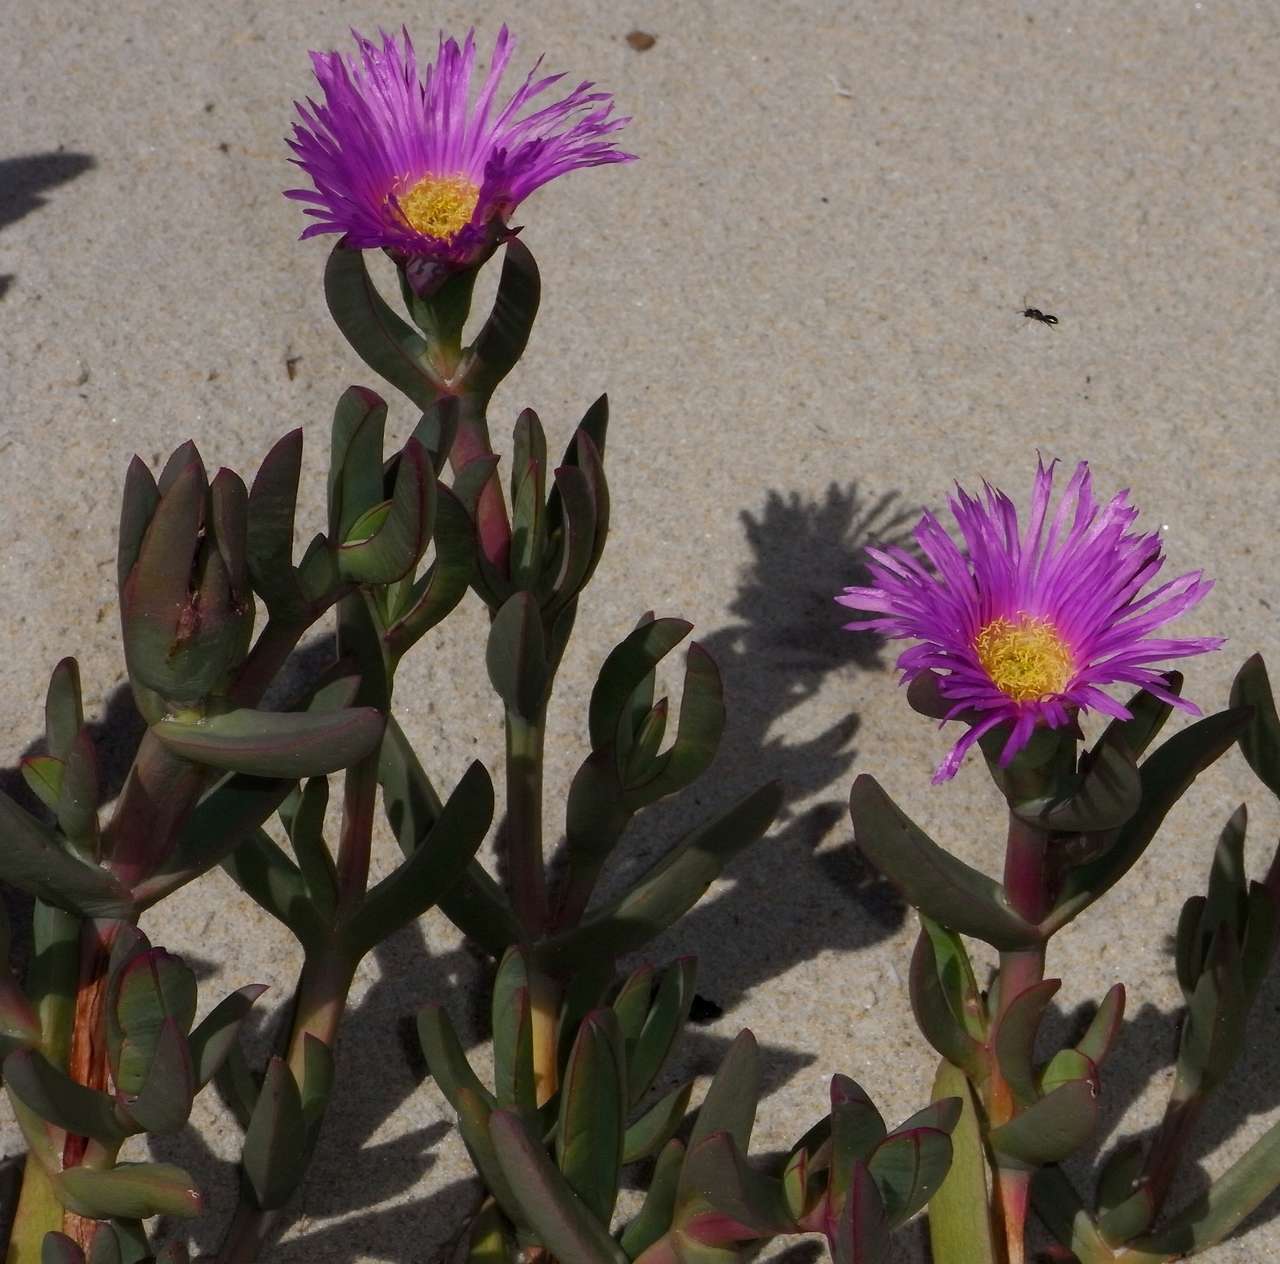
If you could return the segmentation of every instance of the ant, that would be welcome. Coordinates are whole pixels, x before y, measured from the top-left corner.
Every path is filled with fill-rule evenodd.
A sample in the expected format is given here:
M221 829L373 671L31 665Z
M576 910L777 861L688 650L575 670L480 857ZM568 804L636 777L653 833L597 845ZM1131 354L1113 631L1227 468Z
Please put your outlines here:
M1059 322L1057 317L1051 314L1047 314L1036 308L1026 307L1021 314L1025 317L1036 320L1049 326L1056 326Z

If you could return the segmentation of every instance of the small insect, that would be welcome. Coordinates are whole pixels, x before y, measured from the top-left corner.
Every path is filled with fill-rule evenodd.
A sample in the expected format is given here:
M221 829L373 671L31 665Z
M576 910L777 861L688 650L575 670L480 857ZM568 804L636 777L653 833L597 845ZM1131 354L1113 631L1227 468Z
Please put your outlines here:
M1049 326L1056 326L1059 322L1057 317L1053 315L1045 313L1038 309L1030 307L1026 307L1021 314L1025 317L1036 320Z

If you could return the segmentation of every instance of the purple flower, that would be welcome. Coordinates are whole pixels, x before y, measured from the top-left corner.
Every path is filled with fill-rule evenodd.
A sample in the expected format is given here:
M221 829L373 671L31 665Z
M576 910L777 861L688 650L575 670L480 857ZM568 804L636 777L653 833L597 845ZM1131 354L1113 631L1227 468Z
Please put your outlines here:
M315 189L288 189L286 196L309 203L305 213L316 218L300 236L342 232L355 249L383 247L400 256L463 266L477 259L499 238L516 206L539 186L575 168L630 160L633 156L617 150L612 136L629 120L612 117L612 97L585 82L560 99L528 113L525 109L561 79L560 74L536 78L540 61L503 107L495 106L500 81L515 49L505 26L499 31L489 71L473 104L469 100L475 57L474 29L462 45L441 36L436 61L421 76L407 30L402 42L382 32L381 46L354 33L360 57L311 52L311 59L326 102L295 103L301 118L288 142Z
M1040 724L1055 728L1074 723L1078 710L1092 708L1111 717L1129 718L1129 711L1099 688L1111 684L1135 685L1196 715L1196 706L1170 693L1163 676L1149 664L1217 649L1223 638L1167 639L1149 635L1201 601L1213 585L1195 571L1139 595L1164 564L1158 534L1139 535L1128 530L1138 514L1123 490L1104 506L1094 500L1088 463L1079 463L1051 520L1048 515L1055 465L1038 462L1029 522L1021 533L1016 510L1008 496L987 484L981 501L959 489L949 504L965 544L962 552L933 515L925 512L913 535L931 569L903 548L868 549L873 587L849 587L836 600L855 609L877 612L881 617L845 626L918 641L897 659L905 681L936 670L940 695L951 705L945 719L963 717L970 725L935 773L934 783L952 778L973 742L1005 722L1011 725L998 762L1005 767Z

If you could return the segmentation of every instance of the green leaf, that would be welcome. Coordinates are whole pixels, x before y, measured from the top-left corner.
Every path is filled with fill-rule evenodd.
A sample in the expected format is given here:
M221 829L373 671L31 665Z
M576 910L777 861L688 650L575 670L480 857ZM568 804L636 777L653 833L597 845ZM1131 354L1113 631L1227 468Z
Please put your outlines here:
M417 851L442 810L440 799L394 717L390 718L380 755L379 776L387 818L406 857ZM465 934L494 957L499 957L508 945L520 939L522 931L502 891L479 863L473 860L457 883L437 900L442 912Z
M1280 1185L1280 1123L1271 1127L1242 1157L1201 1196L1152 1237L1131 1244L1136 1264L1153 1264L1152 1251L1155 1261L1183 1257L1201 1252L1223 1241Z
M419 1012L417 1022L419 1040L430 1071L442 1093L454 1110L460 1112L463 1092L469 1092L491 1109L497 1105L496 1099L483 1085L472 1069L447 1013L439 1006L429 1006Z
M655 980L655 969L647 963L643 963L624 981L614 998L611 1007L616 1017L628 1051L632 1050L648 1015L654 998Z
M423 411L430 409L444 389L429 367L426 342L405 322L396 315L378 293L366 268L362 251L347 247L341 238L329 255L324 278L326 300L334 320L355 351L368 366L404 393Z
M1143 854L1169 811L1200 774L1232 746L1248 722L1248 712L1239 708L1207 716L1177 733L1155 751L1141 766L1142 800L1137 812L1119 831L1113 845L1094 860L1069 870L1057 905L1040 927L1046 937L1067 924L1120 880Z
M309 779L299 799L298 806L287 826L295 857L312 902L321 918L327 922L332 921L338 901L338 879L336 865L322 832L329 798L328 779L322 776Z
M348 923L344 935L355 951L362 954L433 906L466 872L491 823L494 805L493 787L484 765L477 760L465 772L428 834L408 859L371 889Z
M319 917L310 900L306 885L298 868L261 828L245 838L241 845L223 859L222 868L260 906L290 929L304 946L321 942L329 935L329 929Z
M303 1082L300 1088L300 1101L307 1132L307 1149L309 1154L314 1145L331 1096L335 1073L334 1055L327 1044L317 1037L307 1033L303 1042Z
M533 1063L532 1023L527 966L523 950L513 945L503 956L493 983L491 1008L493 1041L494 1081L498 1103L503 1107L530 1115L537 1110L537 1089Z
M847 1076L837 1074L832 1077L830 1092L832 1110L830 1117L831 1147L829 1193L833 1206L840 1207L849 1195L858 1169L884 1140L887 1132L882 1116L862 1087Z
M1243 803L1234 812L1221 833L1215 850L1208 884L1207 899L1201 922L1202 932L1206 939L1224 925L1237 941L1241 939L1248 908L1248 880L1244 862L1244 851L1247 826L1247 807Z
M886 1264L891 1250L889 1224L878 1187L867 1168L858 1163L854 1169L852 1186L840 1212L831 1248L834 1264Z
M85 1264L85 1257L83 1252L73 1240L60 1232L50 1231L45 1234L41 1244L41 1264Z
M109 1096L80 1084L47 1061L43 1054L33 1049L20 1049L10 1054L3 1063L4 1081L10 1092L42 1119L75 1135L90 1137L109 1147L119 1147L129 1134L116 1115L114 1103Z
M588 1015L581 1025L565 1069L559 1096L559 1111L555 1150L557 1163L568 1184L599 1223L608 1227L617 1195L619 1170L623 1159L626 1100L626 1084L621 1034L612 1011L603 1008Z
M191 1177L181 1169L165 1163L122 1163L109 1170L96 1170L80 1166L69 1168L52 1178L61 1200L71 1212L94 1219L118 1218L143 1219L156 1215L168 1215L186 1218L198 1216L202 1210L202 1199Z
M263 598L271 618L291 622L305 621L309 613L309 603L300 585L293 563L293 553L296 507L300 479L304 432L298 427L286 435L273 446L263 461L249 491L245 543L247 565L254 589Z
M558 547L558 553L553 554L553 568L545 572L544 587L562 602L570 599L584 587L590 572L597 540L597 505L590 479L582 470L571 466L561 466L554 471L554 487L553 498L562 511L554 525L549 506L544 531L550 544Z
M696 980L696 958L683 956L664 970L639 1034L627 1051L627 1062L630 1104L637 1104L665 1066L671 1050L687 1019L693 999Z
M305 1171L307 1159L306 1129L298 1086L287 1064L279 1057L271 1057L243 1143L242 1166L260 1208L269 1211L283 1206L297 1187Z
M1045 1009L1061 987L1061 980L1046 979L1026 989L1008 1002L994 1032L993 1048L1002 1073L1019 1105L1028 1105L1039 1096L1032 1062L1036 1037Z
M1173 705L1144 690L1139 690L1126 704L1132 718L1128 720L1115 719L1111 721L1100 740L1100 744L1123 743L1135 758L1141 757L1156 738L1174 709ZM1175 670L1164 673L1165 684L1170 694L1180 696L1184 676Z
M571 970L605 956L619 956L642 947L688 911L714 881L731 858L766 832L781 806L781 789L777 783L768 783L715 820L696 829L647 872L628 893L575 928L547 939L534 950L539 960L554 971Z
M726 1132L717 1132L696 1143L691 1140L680 1183L682 1205L679 1214L681 1231L695 1240L710 1245L778 1235L794 1229L778 1181L754 1170L746 1161L741 1150Z
M529 592L517 592L505 602L494 617L487 644L486 659L491 683L506 707L531 722L541 713L549 681L548 666L541 618L535 598Z
M464 358L463 367L469 386L487 397L510 371L524 352L538 309L540 298L540 279L537 265L528 247L515 236L507 240L504 260L492 310Z
M1124 985L1117 983L1107 993L1087 1029L1085 1034L1077 1044L1076 1049L1099 1067L1109 1054L1123 1022L1126 995Z
M159 502L159 493L155 479L142 459L135 454L128 466L124 485L118 539L117 571L118 587L123 588L130 572L137 561L146 530Z
M926 917L922 917L922 927L912 956L909 974L909 988L913 1012L925 1040L948 1061L963 1068L977 1079L983 1078L983 1047L967 1028L964 1016L966 1004L977 1003L976 984L971 994L972 972L960 938ZM946 956L939 960L939 945Z
M540 1142L531 1136L518 1116L511 1112L493 1111L489 1121L490 1135L503 1173L518 1204L541 1241L552 1255L570 1264L625 1264L626 1257L610 1237L607 1225L599 1222L550 1161Z
M1037 1213L1051 1233L1074 1254L1080 1264L1114 1264L1114 1255L1099 1233L1070 1180L1062 1169L1055 1165L1036 1171L1032 1183L1032 1200ZM930 1222L937 1216L939 1199L935 1197L930 1207Z
M997 882L942 850L899 809L874 779L864 773L855 780L850 801L856 844L878 870L891 880L912 906L949 929L978 938L1005 952L1040 943L1039 931L1015 912Z
M180 829L174 847L160 869L137 885L135 893L139 909L144 909L220 863L276 811L296 782L289 778L271 779L244 773L233 773L220 778L201 798Z
M613 745L617 739L619 725L631 696L660 662L692 629L692 625L681 619L666 618L642 623L608 655L593 689L589 706L589 727L592 750L599 750Z
M708 1089L697 1115L688 1143L690 1152L714 1133L726 1133L742 1153L747 1153L755 1120L760 1090L760 1077L758 1047L751 1030L743 1029L731 1044Z
M952 1161L952 1142L946 1132L926 1127L920 1127L894 1133L879 1146L869 1160L868 1168L879 1189L890 1227L894 1228L903 1223L926 1203L938 1189L946 1175Z
M655 802L687 786L709 768L718 749L725 722L725 714L721 677L715 662L699 644L691 643L688 650L677 732L672 748L657 761L657 767L642 775L639 781L628 780L628 800L640 806Z
M59 795L54 808L60 829L69 838L75 840L90 840L97 836L97 812L100 794L98 759L92 738L87 729L81 729L67 749L59 785Z
M963 1071L944 1061L939 1067L933 1086L933 1099L955 1099L961 1103L960 1116L951 1132L952 1163L942 1183L930 1200L928 1226L933 1258L940 1261L963 1260L968 1264L996 1264L997 1258L993 1236L987 1188L987 1165L972 1088Z
M81 860L64 849L57 835L47 826L25 811L4 793L0 791L0 837L5 841L0 850L0 877L45 902L88 918L127 919L133 911L133 900L128 890L106 870Z
M78 664L73 657L62 658L53 670L46 695L45 710L46 747L49 755L59 760L66 760L84 725L82 695Z
M1098 1112L1098 1093L1096 1083L1078 1080L1064 1084L991 1132L989 1138L990 1145L1003 1159L1031 1167L1062 1161L1086 1143L1096 1128Z
M686 1153L682 1142L674 1138L668 1141L658 1157L639 1213L625 1228L620 1237L620 1245L628 1257L634 1260L664 1235L671 1226L675 1212L677 1189Z
M1022 819L1050 832L1091 833L1120 827L1133 816L1141 800L1141 783L1135 758L1123 740L1099 742L1090 753L1088 767L1066 797L1015 804L1011 808Z
M361 533L359 520L354 524L338 552L338 569L343 578L363 584L390 584L409 574L416 566L431 539L435 514L435 477L426 448L411 437L399 456L392 497L386 504L386 513L368 534Z
M1230 700L1232 707L1251 707L1252 711L1239 737L1241 750L1253 771L1276 796L1280 798L1280 722L1267 671L1261 655L1255 654L1242 666L1233 683Z
M1188 1003L1187 1016L1182 1029L1178 1060L1178 1078L1202 1093L1220 1084L1236 1061L1243 1048L1247 1010L1238 944L1226 927L1220 927L1212 941L1203 970Z
M275 712L247 709L235 710L192 723L165 717L150 729L173 754L200 764L267 778L295 778L337 771L355 764L377 748L383 733L384 717L371 706L332 712Z
M63 765L61 760L49 755L36 755L21 757L20 767L23 778L29 790L51 811L56 810L61 788Z
M232 993L216 1006L193 1030L188 1041L196 1086L201 1087L211 1080L237 1043L241 1026L258 998L267 990L266 985L255 984L244 987Z
M185 1034L172 1019L166 1019L162 1024L146 1069L145 1077L137 1094L123 1097L122 1106L143 1131L154 1134L170 1134L180 1131L187 1122L196 1088L190 1055Z
M660 1151L679 1128L687 1112L694 1082L688 1081L663 1096L626 1129L622 1162L628 1164Z

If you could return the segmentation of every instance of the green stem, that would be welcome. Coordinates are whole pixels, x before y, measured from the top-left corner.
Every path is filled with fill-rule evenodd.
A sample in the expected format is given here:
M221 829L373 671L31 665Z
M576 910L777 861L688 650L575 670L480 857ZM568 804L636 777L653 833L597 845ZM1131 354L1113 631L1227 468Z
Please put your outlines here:
M285 622L269 618L248 656L242 665L228 694L229 701L236 706L252 706L257 704L288 658L309 626L309 622Z
M318 1039L332 1050L336 1047L337 1037L357 963L345 952L333 943L306 956L295 992L294 1010L286 1053L286 1059L299 1086L304 1082L306 1037L310 1036Z
M542 839L542 806L545 711L544 707L532 721L508 709L506 715L506 812L503 839L510 898L518 919L530 939L536 939L546 930L547 904Z

